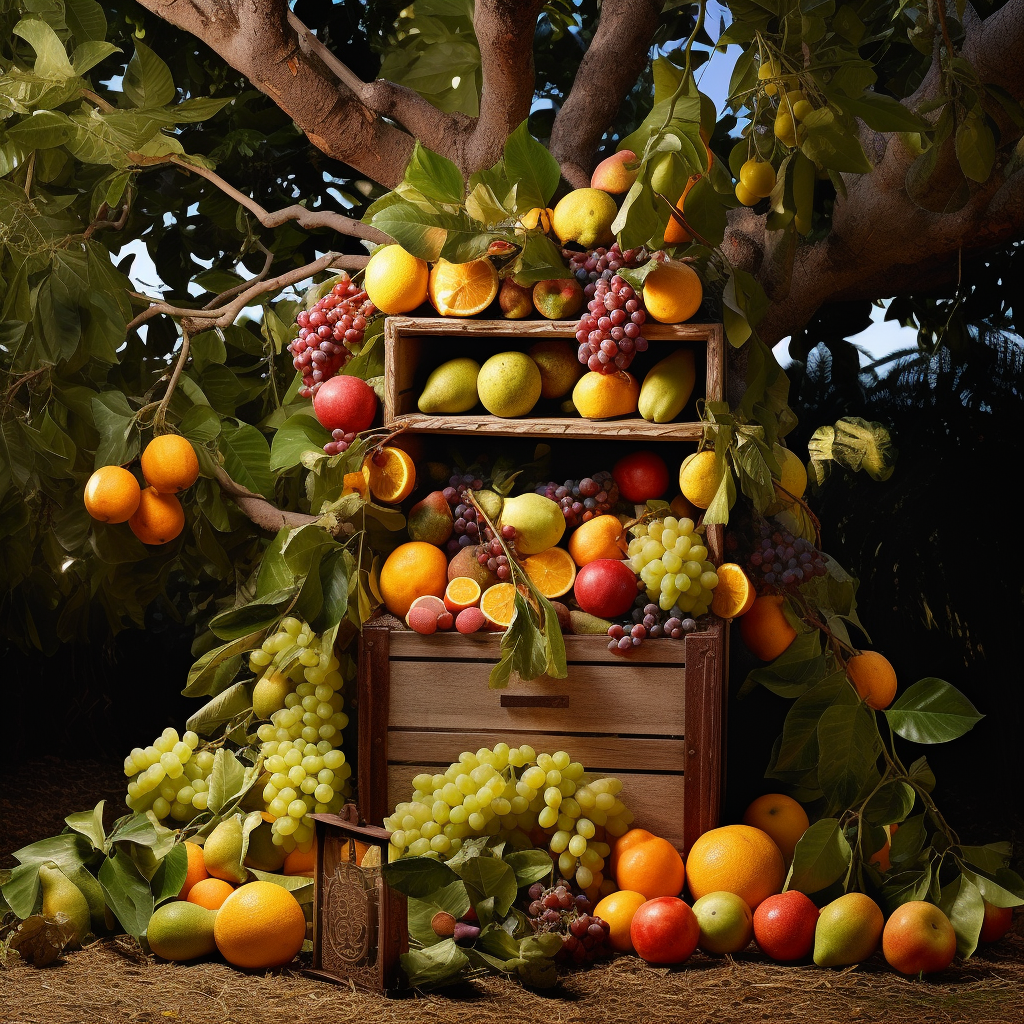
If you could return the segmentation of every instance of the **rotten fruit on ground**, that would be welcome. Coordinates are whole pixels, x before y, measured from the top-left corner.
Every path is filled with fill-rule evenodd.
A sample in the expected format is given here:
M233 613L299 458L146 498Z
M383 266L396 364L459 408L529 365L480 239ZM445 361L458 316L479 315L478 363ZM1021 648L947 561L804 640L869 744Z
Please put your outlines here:
M481 402L490 414L506 418L525 416L531 412L541 395L541 373L536 363L525 352L507 351L491 356L481 367L476 382L477 391Z
M474 407L478 401L477 382L481 367L475 360L467 357L460 357L448 361L435 368L429 375L417 402L418 411L427 414L454 414L466 412Z

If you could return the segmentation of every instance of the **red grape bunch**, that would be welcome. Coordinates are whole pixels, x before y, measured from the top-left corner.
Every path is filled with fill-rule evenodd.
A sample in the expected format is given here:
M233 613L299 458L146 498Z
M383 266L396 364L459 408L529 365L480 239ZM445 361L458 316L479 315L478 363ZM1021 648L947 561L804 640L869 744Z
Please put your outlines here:
M531 902L528 909L531 925L536 933L555 933L563 935L563 945L554 958L559 962L570 961L578 965L613 955L608 940L610 929L605 921L592 915L593 906L586 895L573 895L569 881L559 878L552 887L546 888L539 882L533 884L529 891Z
M599 279L608 280L624 267L630 268L637 267L647 262L650 256L646 248L640 247L622 252L616 241L607 249L602 247L588 252L577 252L570 250L563 250L562 256L567 259L571 271L584 288L584 294L589 299L594 297L596 284Z
M362 342L367 322L377 311L364 290L352 282L347 274L343 274L331 290L318 301L311 310L299 312L296 319L299 329L298 336L289 346L294 366L302 375L302 386L298 392L303 397L312 397L323 382L332 376L354 356L353 348Z
M697 621L676 606L666 612L648 598L645 589L640 589L630 616L631 620L624 623L613 623L607 630L609 638L608 648L611 653L624 655L640 645L646 638L657 639L661 638L682 639L699 628Z
M649 344L640 331L647 317L642 298L625 279L616 274L609 281L602 278L595 283L594 297L588 302L588 311L582 315L577 327L576 336L579 345L578 360L592 371L609 374L624 370L631 364L636 353L646 351Z
M552 480L535 488L537 493L557 502L562 510L568 528L573 528L598 516L610 513L619 500L618 486L608 471L602 471L591 476L575 480L569 479L560 484Z
M762 523L759 529L760 540L748 557L747 570L753 580L760 579L772 586L794 590L814 577L826 575L827 571L825 554L817 550L811 542L803 538L796 538L785 528L774 524Z

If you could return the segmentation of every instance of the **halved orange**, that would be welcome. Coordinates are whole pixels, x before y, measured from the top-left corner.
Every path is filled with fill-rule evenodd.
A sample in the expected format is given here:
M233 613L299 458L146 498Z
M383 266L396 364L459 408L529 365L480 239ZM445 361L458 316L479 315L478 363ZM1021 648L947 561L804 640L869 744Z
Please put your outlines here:
M718 583L714 589L711 607L712 612L722 618L731 619L745 614L753 605L756 595L753 585L741 567L734 563L724 563L715 570L718 577Z
M507 627L513 619L516 588L514 584L506 582L493 585L483 592L480 603L480 607L488 621L496 626Z
M521 562L525 571L542 595L547 598L557 598L567 593L573 586L576 575L576 564L567 550L557 547L551 547L541 552L526 558Z
M428 298L441 315L466 317L480 314L497 296L499 284L496 268L486 256L476 260L459 264L439 259L430 271L428 286Z
M477 581L469 577L455 577L448 584L444 597L444 605L449 611L456 613L465 609L479 604L482 593L481 587Z
M370 493L379 501L391 504L396 504L404 500L412 491L415 485L416 477L415 465L410 455L401 449L393 447L384 447L378 452L370 452L363 463L363 469L367 471Z
M353 473L345 473L343 480L343 486L342 495L343 497L351 493L357 493L366 499L369 483L369 470L364 466L361 470Z

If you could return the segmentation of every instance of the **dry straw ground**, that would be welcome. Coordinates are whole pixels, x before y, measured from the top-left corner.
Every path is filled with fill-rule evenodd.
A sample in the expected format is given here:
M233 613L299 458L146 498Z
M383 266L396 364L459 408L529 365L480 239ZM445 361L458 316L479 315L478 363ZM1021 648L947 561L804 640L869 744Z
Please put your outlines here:
M474 1022L576 1024L677 1021L739 1024L885 1022L889 1024L1020 1024L1024 1019L1024 920L1017 916L1014 935L926 981L902 978L890 971L879 955L857 968L840 970L779 966L753 951L730 958L711 958L698 953L680 969L650 968L631 956L568 975L554 991L539 995L503 979L490 979L444 993L388 1000L304 977L299 960L290 970L241 973L213 959L185 965L161 962L124 939L107 940L67 956L49 968L37 970L12 960L0 973L0 1022L7 1024L253 1024L288 1021L297 1024ZM124 784L116 766L50 761L27 764L5 774L0 801L0 867L11 866L10 850L61 830L63 815L90 806L105 795L116 807Z

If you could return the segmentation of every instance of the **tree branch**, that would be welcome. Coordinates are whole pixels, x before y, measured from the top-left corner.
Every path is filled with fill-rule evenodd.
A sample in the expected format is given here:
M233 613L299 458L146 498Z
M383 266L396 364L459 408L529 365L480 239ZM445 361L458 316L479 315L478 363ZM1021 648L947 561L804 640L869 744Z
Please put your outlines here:
M241 511L256 525L269 531L276 532L285 527L297 527L319 522L318 517L309 514L287 511L279 509L266 499L250 491L242 485L233 480L223 467L217 465L214 472L216 480L224 494L230 497Z
M657 27L664 0L619 0L614 3L603 3L599 23L593 39L582 60L572 88L556 117L552 129L550 149L561 167L563 176L575 187L587 187L590 183L594 154L604 132L615 116L623 99L647 64L650 41Z

